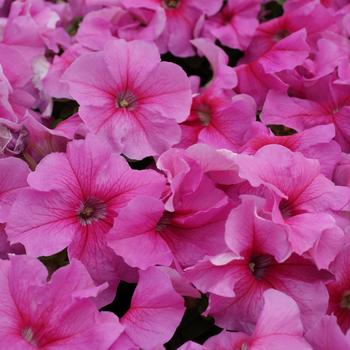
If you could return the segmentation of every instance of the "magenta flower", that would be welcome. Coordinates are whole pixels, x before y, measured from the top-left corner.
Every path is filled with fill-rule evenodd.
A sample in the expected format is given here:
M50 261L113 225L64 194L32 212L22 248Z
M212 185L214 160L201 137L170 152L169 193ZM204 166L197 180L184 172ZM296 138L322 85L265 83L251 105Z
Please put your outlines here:
M157 4L164 7L167 19L165 29L160 38L156 42L162 53L169 51L173 54L179 57L194 56L194 50L191 44L191 40L194 39L195 32L197 31L197 26L200 21L202 16L207 15L213 15L219 11L223 2L222 0L213 0L204 2L200 0L149 0L145 2Z
M11 257L10 261L0 260L0 291L2 298L2 302L0 306L0 320L1 328L0 332L2 348L27 350L36 349L57 349L68 350L72 349L81 350L86 349L107 350L121 333L124 329L113 314L105 312L99 313L91 299L97 295L103 287L95 287L87 272L81 264L74 260L67 266L54 273L49 280L45 267L36 259L25 256Z
M183 266L190 266L207 255L215 255L220 253L225 249L224 238L224 227L229 211L233 205L224 191L220 189L220 185L229 185L239 180L233 159L221 152L204 145L195 145L186 150L169 150L160 157L157 164L159 169L166 173L170 186L170 190L164 206L165 210L155 228L158 233L166 242L179 264Z
M200 259L207 255L216 255L225 249L224 238L224 225L231 206L227 196L223 191L216 188L216 184L225 181L232 181L232 175L235 171L233 161L207 146L197 145L185 151L181 150L171 150L163 154L158 161L158 168L167 173L170 189L165 203L156 198L144 197L139 197L129 202L127 206L121 210L115 221L114 226L108 234L107 239L109 246L131 266L143 269L158 264L169 266L173 260L183 266L189 266L194 264ZM217 179L211 177L211 173L216 175Z
M262 133L255 135L255 137L249 140L243 148L245 153L254 154L262 147L271 144L279 144L289 149L294 152L300 152L307 158L319 159L321 173L331 179L336 166L339 162L341 158L341 151L339 146L333 139L335 135L335 130L332 124L313 127L292 135L282 136L276 136L271 133Z
M145 269L151 266L160 265L169 266L173 260L173 256L170 249L165 241L160 234L161 226L160 221L164 211L164 204L158 199L150 197L139 196L129 202L127 206L121 210L115 222L113 227L107 235L107 241L109 246L114 250L116 254L122 257L129 266Z
M254 101L250 96L242 94L236 95L232 98L226 97L223 92L215 87L208 88L199 95L194 97L190 116L181 126L183 130L183 140L180 146L191 145L197 143L204 143L216 148L225 148L234 151L239 151L244 143L256 134L253 127L257 127L255 120L256 118L256 106Z
M74 141L67 145L67 153L52 153L42 160L35 171L29 177L30 188L22 192L12 211L7 228L10 241L22 243L26 248L27 254L33 256L52 255L67 247L69 256L80 260L85 264L93 278L98 282L110 281L111 286L109 298L113 298L118 277L124 265L105 244L105 235L113 225L113 220L119 210L135 197L142 194L150 196L159 197L163 191L164 181L163 177L152 170L134 171L130 169L126 161L120 156L111 152L109 146L89 134L86 140Z
M202 53L203 53L210 63L214 74L212 80L194 96L191 109L191 112L186 121L181 124L182 132L182 142L176 146L185 148L198 142L205 143L217 148L226 148L237 152L245 142L251 137L256 134L257 125L256 121L256 106L254 101L249 95L237 95L233 96L232 89L236 86L237 82L235 72L232 68L228 66L228 58L224 51L206 39L196 39L191 42Z
M166 342L171 338L177 327L185 311L183 298L175 291L170 279L165 273L155 268L151 268L146 271L139 271L139 281L136 289L133 295L130 308L127 312L121 319L121 323L125 328L125 332L129 339L140 348L147 350L152 350ZM117 350L121 348L116 345L110 350Z
M0 223L6 223L12 206L16 200L18 196L24 189L27 185L27 178L30 171L28 165L22 160L10 157L12 158L8 158L0 159Z
M333 349L342 350L348 350L350 346L350 341L349 336L345 336L339 327L335 316L323 316L319 322L310 330L307 332L305 336L307 340L312 346L314 350L329 350Z
M235 92L243 94L247 94L253 97L259 109L263 106L266 96L269 90L274 90L283 93L287 91L288 85L281 80L276 74L266 73L262 65L258 61L247 64L242 64L236 67L235 69L238 79L238 83ZM283 59L280 61L283 62Z
M235 332L223 332L218 335L213 337L206 341L203 347L197 347L193 343L186 347L181 347L181 350L195 350L199 349L208 350L228 350L235 349L246 350L281 349L292 350L296 349L301 350L312 350L312 348L303 336L303 327L300 318L300 312L297 305L293 299L282 293L272 290L268 290L263 295L264 305L254 330L251 335Z
M12 47L8 47L0 43L0 107L1 117L14 121L20 120L24 115L27 109L35 106L35 99L31 93L30 86L32 75L30 63L28 62L18 50ZM14 69L13 62L18 62L18 69Z
M301 309L303 322L308 326L324 314L327 307L327 291L324 285L324 279L329 274L319 271L310 261L295 255L290 256L290 247L287 237L286 229L282 225L276 224L262 217L260 198L249 197L244 199L242 204L233 210L229 216L226 225L225 239L229 250L218 256L204 259L193 267L186 270L186 276L203 292L211 292L208 314L214 316L217 324L228 329L249 331L251 327L257 320L262 307L262 295L265 290L272 288L284 292L295 300Z
M343 248L337 257L332 267L332 271L334 271L335 276L335 280L327 284L327 286L329 293L329 304L328 313L336 316L338 324L345 334L350 328L350 277L348 273L349 269L349 242L347 241Z
M80 104L79 112L81 117L92 131L107 138L113 144L123 144L123 153L131 158L140 159L150 155L158 155L169 148L180 140L180 129L177 123L183 121L189 113L191 101L191 93L189 80L180 67L171 63L161 62L156 47L144 42L136 41L127 43L123 40L118 40L107 43L103 52L86 54L78 58L68 69L65 74L65 78L69 84L71 94ZM94 70L89 69L93 66Z
M101 50L107 41L116 38L124 39L128 41L133 40L142 40L150 42L154 42L161 34L164 31L166 23L166 16L164 8L160 6L155 6L153 1L130 2L123 0L121 6L117 6L105 8L88 13L84 18L75 37L80 44L93 50Z
M253 156L240 154L236 160L240 170L240 176L249 181L250 185L257 188L261 186L267 190L266 194L268 210L272 212L272 220L281 224L285 224L289 231L289 238L293 251L298 254L302 254L313 247L323 231L334 227L335 221L330 213L341 210L348 204L350 193L346 187L337 186L320 173L320 166L318 160L307 159L297 152L294 153L281 145L267 145L262 148Z
M247 49L252 39L256 29L259 23L257 18L261 2L260 0L229 0L224 8L217 14L207 19L204 26L203 33L204 35L214 39L219 39L222 44L234 48L239 49L243 51Z
M269 124L282 124L298 131L301 131L317 125L323 125L332 123L335 127L336 132L335 139L341 146L343 151L348 152L350 149L350 134L349 130L350 100L349 96L350 90L350 86L346 85L335 84L335 75L329 75L325 77L314 82L315 83L304 85L300 90L296 91L297 97L290 97L286 95L272 91L267 96L261 116L262 121Z
M14 123L0 117L0 157L13 156L22 156L31 168L33 171L42 158L43 158L50 153L55 152L65 151L69 138L65 133L57 129L53 130L46 127L37 119L37 116L27 112L22 122L18 123Z

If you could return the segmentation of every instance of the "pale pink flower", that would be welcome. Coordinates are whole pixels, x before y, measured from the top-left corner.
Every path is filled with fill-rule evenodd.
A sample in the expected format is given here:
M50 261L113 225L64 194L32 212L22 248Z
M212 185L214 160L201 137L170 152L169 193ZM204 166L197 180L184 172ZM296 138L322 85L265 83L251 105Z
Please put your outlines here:
M260 198L248 197L243 199L242 204L233 210L229 216L226 225L225 239L229 250L215 257L207 258L191 268L187 269L185 275L203 292L211 292L208 313L214 317L218 325L228 329L249 331L257 319L262 307L262 295L265 290L272 288L286 293L297 302L302 312L301 316L305 325L309 326L326 312L327 304L327 291L323 280L329 276L326 272L319 272L312 262L296 255L290 256L290 248L285 228L262 217Z
M231 184L238 180L237 175L237 170L232 159L223 152L214 150L208 146L197 144L186 150L172 149L162 155L159 159L157 164L159 169L166 173L170 188L164 205L160 202L153 204L154 209L147 219L143 219L152 229L152 235L156 234L158 239L165 241L177 262L182 266L191 266L206 255L215 255L220 253L225 249L224 236L224 227L226 219L232 204L223 190L219 189L220 185Z
M107 302L114 297L115 287L124 265L121 261L105 243L105 235L113 225L114 218L119 210L135 197L142 194L157 197L161 195L164 185L164 178L153 170L133 171L120 155L113 153L107 144L89 134L86 140L75 140L68 144L67 153L53 153L44 158L33 173L28 177L31 188L22 192L13 209L7 228L7 232L11 242L21 242L26 248L27 254L33 256L53 255L68 246L69 257L81 260L87 267L93 278L99 282L109 281L111 289L105 291Z
M28 186L27 182L27 178L30 171L28 165L22 160L11 157L8 158L0 159L0 223L6 223L8 219L8 216L12 206L16 200L19 194Z
M283 349L290 350L312 350L311 346L305 339L303 335L303 327L300 318L300 312L297 305L293 299L282 293L274 290L269 290L263 293L264 305L254 330L251 335L237 332L223 332L218 335L213 337L206 341L203 347L197 346L193 343L188 346L181 347L181 350L195 350L199 349L208 350L230 350L234 349L247 350L266 350L264 349L279 350Z
M175 291L170 279L167 274L156 268L151 268L145 271L139 271L139 279L138 284L132 297L130 309L121 318L121 323L125 328L125 333L131 340L135 344L140 348L147 350L152 350L166 342L171 338L180 322L185 310L183 298ZM111 348L116 350L120 347Z
M14 123L0 118L0 157L11 156L22 156L33 171L42 158L43 158L50 153L55 152L64 152L67 144L70 139L64 132L50 129L41 124L36 115L27 112L22 122L18 123Z
M59 27L60 18L59 13L55 11L54 7L49 5L43 0L29 0L25 2L21 1L16 1L12 4L10 13L9 14L9 21L13 21L18 25L27 21L27 28L31 28L31 38L37 38L37 45L40 37L43 47L44 45L49 49L58 52L59 50L59 46L64 47L68 47L70 44L70 40L69 36L64 29ZM22 21L17 20L22 18ZM24 39L22 44L25 44Z
M349 256L349 251L350 247L348 240L337 257L332 266L331 270L335 276L335 280L327 284L327 286L329 293L329 304L328 313L336 316L338 324L345 334L350 328L350 295Z
M244 153L254 154L261 148L266 145L273 144L279 144L289 149L294 152L300 152L307 158L311 158L319 160L321 173L331 179L336 166L341 158L341 151L339 145L333 140L335 133L335 127L331 124L326 125L320 125L291 135L281 136L276 136L271 133L263 133L257 134L251 139L247 143L244 147Z
M348 350L350 347L350 337L348 336L346 337L339 327L335 316L323 316L321 320L311 329L307 332L305 336L307 340L312 346L314 350L331 350L335 349L340 350Z
M164 7L167 19L165 28L160 38L156 40L156 42L162 53L169 51L174 55L181 57L193 56L195 52L191 44L191 40L195 38L196 27L202 16L206 15L208 16L213 15L219 11L223 3L223 0L213 0L209 1L195 0L137 0L134 2L145 3L153 3L158 5Z
M317 125L334 124L336 132L335 139L340 145L343 151L348 152L350 149L350 134L349 130L350 100L349 95L350 89L349 85L334 83L335 75L331 74L312 83L304 84L296 93L297 97L291 97L286 94L272 91L267 96L261 116L263 122L269 124L282 124L298 131L301 131Z
M203 35L213 39L219 39L222 44L232 48L239 49L243 51L247 49L259 24L257 17L260 9L261 1L259 0L229 0L223 9L217 14L206 19L203 30Z
M23 350L40 349L46 350L50 349L79 350L87 349L108 350L111 345L121 333L123 329L115 315L105 312L99 313L91 298L95 297L103 288L95 286L87 272L81 264L74 260L68 266L60 269L53 274L49 281L46 268L36 259L25 256L15 256L10 258L10 261L0 260L0 288L2 299L0 307L0 323L1 349L19 349Z
M28 108L34 107L35 103L35 99L29 89L32 77L32 73L30 63L18 50L12 47L9 47L0 43L0 107L1 117L15 121L22 118ZM13 62L17 62L18 66L14 67Z
M156 7L152 1L138 2L122 1L123 6L118 6L105 8L90 12L84 18L74 39L81 44L93 50L101 50L107 41L116 38L124 39L128 41L133 40L143 40L153 42L158 38L164 30L166 22L166 17L164 8L160 6Z
M236 161L239 167L239 173L242 178L247 179L251 186L258 188L260 186L267 191L264 195L267 199L267 208L272 214L272 221L286 225L289 231L289 240L295 253L301 254L312 248L324 230L330 229L335 226L335 220L331 214L335 211L342 210L348 204L350 193L346 187L337 186L320 173L319 161L306 158L299 152L292 152L288 149L279 145L267 145L262 148L253 156L241 154L237 156Z
M184 121L190 111L191 97L190 82L183 70L173 63L161 62L157 48L149 43L138 41L126 42L122 40L115 40L107 43L103 52L86 54L78 58L68 69L65 74L65 78L70 87L70 92L80 105L79 114L84 121L91 130L107 138L113 144L123 144L122 152L130 158L140 159L150 155L158 155L179 141L181 131L177 123Z

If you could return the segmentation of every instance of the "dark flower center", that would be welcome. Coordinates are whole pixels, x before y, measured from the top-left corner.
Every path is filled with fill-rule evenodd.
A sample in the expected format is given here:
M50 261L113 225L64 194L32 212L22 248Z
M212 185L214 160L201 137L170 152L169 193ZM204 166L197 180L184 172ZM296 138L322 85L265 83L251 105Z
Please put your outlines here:
M101 201L97 199L89 199L84 202L83 202L79 208L78 212L78 216L81 223L81 224L86 225L104 218L106 215L106 204Z
M22 329L21 334L22 336L27 342L35 347L38 345L37 341L36 341L34 333L31 327L26 327Z
M306 211L300 209L297 204L293 203L293 200L283 199L282 199L279 205L279 208L283 218L286 219L291 218L289 217L295 216L301 214L302 214Z
M135 106L137 100L135 95L131 92L129 91L127 91L123 93L116 96L115 104L117 108L128 109L129 109Z
M291 205L287 199L282 199L279 205L279 208L283 218L285 218L285 219L290 217L293 216L293 209Z
M180 2L180 0L164 0L164 5L168 8L177 8Z
M343 295L340 305L343 308L350 310L350 290L349 290L347 291L343 294Z
M286 29L282 29L278 31L273 37L273 41L277 42L285 38L290 35L290 32Z
M203 125L207 126L210 123L212 115L212 111L210 106L208 105L200 105L197 109L198 118L199 118Z
M166 227L170 225L172 218L172 213L170 212L165 211L157 224L156 229L157 232L159 232L163 231Z
M256 279L261 279L266 275L267 271L268 268L273 265L275 261L273 257L270 255L258 255L252 257L248 265L249 269Z

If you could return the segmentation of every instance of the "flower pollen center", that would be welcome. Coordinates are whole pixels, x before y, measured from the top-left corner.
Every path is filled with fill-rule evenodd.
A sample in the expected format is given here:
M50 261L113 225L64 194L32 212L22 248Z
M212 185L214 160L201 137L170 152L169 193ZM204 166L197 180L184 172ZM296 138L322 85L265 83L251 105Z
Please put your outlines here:
M253 276L257 279L261 279L266 275L268 268L274 264L274 259L272 256L268 255L256 255L251 258L248 264L248 267Z
M24 327L26 328L23 328L21 334L24 339L30 344L36 347L38 344L36 340L35 339L34 333L32 329L33 328L28 327Z
M249 348L247 344L245 343L243 343L240 348L240 350L249 350Z
M118 101L118 104L119 108L128 108L129 106L129 102L125 99L121 99L123 100Z
M81 224L86 225L104 218L106 215L106 205L101 201L97 199L89 199L82 203L81 204L78 210L78 214L79 220Z
M164 5L168 8L177 8L179 4L180 0L164 0Z
M347 291L343 294L343 295L340 305L343 308L350 310L350 290L349 290Z
M172 213L165 211L159 221L156 226L156 231L159 232L163 231L171 222L171 215Z
M276 42L277 42L285 38L290 35L289 31L286 29L282 29L278 31L273 37L273 41Z
M212 116L212 111L209 105L202 105L197 109L198 117L204 126L208 126L210 123Z
M135 106L137 98L136 97L131 91L125 91L122 93L117 95L115 99L115 105L117 108L128 109L129 109Z

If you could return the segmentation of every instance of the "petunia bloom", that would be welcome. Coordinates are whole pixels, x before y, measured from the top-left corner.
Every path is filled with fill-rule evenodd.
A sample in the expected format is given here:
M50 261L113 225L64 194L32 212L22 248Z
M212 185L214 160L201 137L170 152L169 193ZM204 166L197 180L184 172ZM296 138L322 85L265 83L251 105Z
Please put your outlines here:
M306 158L298 152L292 152L285 147L278 145L268 145L261 148L255 155L251 156L242 154L237 156L236 161L239 167L241 177L248 180L251 186L256 188L260 186L267 191L265 193L268 209L272 214L272 220L286 225L289 230L289 238L293 251L298 254L302 254L311 249L324 230L334 227L336 221L331 214L335 211L342 210L348 204L350 193L346 187L335 186L333 182L320 173L319 161Z
M238 332L223 332L218 335L213 337L206 341L203 347L197 347L193 343L186 347L181 347L182 350L195 350L199 349L208 350L229 350L233 349L248 350L279 349L294 350L294 349L303 350L312 350L311 346L305 339L303 335L303 327L300 318L300 312L294 300L283 293L272 290L268 290L263 295L264 305L254 330L251 335Z
M105 46L104 51L82 55L69 67L64 76L70 87L70 92L80 105L79 113L82 119L93 132L106 137L113 146L123 144L122 154L134 159L141 159L147 156L160 154L169 148L180 140L180 128L176 123L185 120L190 110L191 98L190 82L185 73L180 67L172 63L161 62L157 48L152 44L140 41L125 42L124 40L109 41Z
M304 324L308 326L324 314L327 307L327 291L324 285L324 281L328 274L320 271L308 260L296 255L290 255L290 247L287 237L287 232L283 226L272 222L261 216L263 204L259 198L250 196L242 199L242 204L231 211L226 223L225 238L228 250L217 256L204 259L193 267L186 270L185 275L203 292L210 292L208 313L214 317L218 325L227 329L250 331L257 320L263 304L262 295L265 290L272 288L284 292L295 300L302 311L301 315Z
M60 269L52 275L49 281L46 268L36 259L25 256L14 256L7 260L0 260L0 289L2 300L0 307L0 321L1 349L19 349L23 350L40 349L46 350L53 349L67 350L72 349L81 350L91 348L98 350L107 350L121 333L123 329L115 315L105 312L99 313L92 300L103 288L95 286L87 272L79 262L73 261L66 267Z
M44 158L33 173L29 177L30 188L23 191L12 210L7 229L10 241L22 243L26 248L28 256L46 256L54 254L68 247L69 258L77 258L85 264L95 281L101 283L109 280L111 289L104 291L105 296L109 291L108 301L113 300L115 289L123 263L105 243L105 235L113 225L113 221L118 211L137 195L149 195L157 198L161 195L164 185L164 178L153 170L133 171L120 155L113 153L107 144L92 135L88 135L87 140L76 140L68 144L67 153L53 153Z
M28 165L22 160L11 157L9 158L0 159L0 223L6 223L12 206L16 200L18 196L24 189L27 185L27 178L30 171Z

